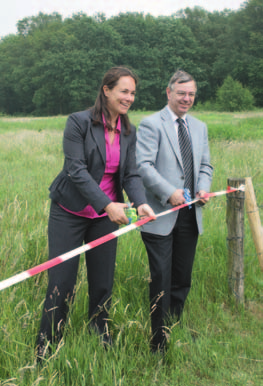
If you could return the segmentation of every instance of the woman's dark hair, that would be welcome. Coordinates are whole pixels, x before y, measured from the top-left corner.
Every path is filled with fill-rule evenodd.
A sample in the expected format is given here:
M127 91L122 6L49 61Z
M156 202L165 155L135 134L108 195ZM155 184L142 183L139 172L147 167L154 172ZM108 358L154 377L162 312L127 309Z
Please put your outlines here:
M119 66L117 67L113 67L109 70L107 72L104 76L94 105L92 109L93 113L94 124L102 124L102 113L104 114L106 121L108 130L113 130L110 123L110 113L107 107L107 99L104 93L103 87L106 85L110 90L114 88L118 82L121 77L128 76L133 77L136 86L138 82L138 77L129 69L125 67ZM127 114L121 114L121 120L124 125L126 129L125 133L127 136L130 132L130 122Z

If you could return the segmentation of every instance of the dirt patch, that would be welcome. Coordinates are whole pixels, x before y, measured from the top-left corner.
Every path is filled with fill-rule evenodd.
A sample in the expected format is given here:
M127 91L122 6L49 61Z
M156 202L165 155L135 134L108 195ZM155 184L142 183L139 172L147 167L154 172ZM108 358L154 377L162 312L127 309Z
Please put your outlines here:
M263 320L263 304L251 301L249 301L246 305L248 310L258 319Z
M29 130L23 130L25 129L15 132L7 132L3 134L0 134L0 148L5 150L3 152L10 152L15 149L19 149L19 151L27 152L34 151L39 151L43 145L48 146L53 143L61 143L62 133L57 131L46 131L40 132Z
M51 118L49 117L11 117L9 118L1 118L2 121L7 122L26 122L36 120L42 120Z
M234 114L234 118L245 118L243 119L248 118L259 117L263 117L263 112L261 111L257 112L249 111L251 112L238 113Z

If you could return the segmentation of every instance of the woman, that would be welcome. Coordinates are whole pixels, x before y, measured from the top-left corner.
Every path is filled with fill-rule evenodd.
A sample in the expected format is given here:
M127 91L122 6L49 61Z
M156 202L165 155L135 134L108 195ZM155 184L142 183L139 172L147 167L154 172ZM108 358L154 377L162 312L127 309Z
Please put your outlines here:
M128 206L124 202L122 190L126 191L129 199L137 209L139 216L154 216L152 209L147 205L143 187L135 165L135 149L136 135L135 128L130 125L127 113L135 98L137 78L130 70L124 67L113 67L105 74L94 106L90 110L74 113L69 116L64 133L63 144L65 158L63 170L56 178L50 188L51 205L48 230L49 246L49 260L78 247L83 243L87 243L116 230L120 224L129 224L124 209ZM110 344L111 340L107 323L112 291L116 253L117 239L114 239L85 253L89 290L89 312L90 324L101 337L103 344ZM61 339L69 305L73 301L79 260L79 256L49 270L49 281L37 344L38 361L45 355L46 342L57 342Z

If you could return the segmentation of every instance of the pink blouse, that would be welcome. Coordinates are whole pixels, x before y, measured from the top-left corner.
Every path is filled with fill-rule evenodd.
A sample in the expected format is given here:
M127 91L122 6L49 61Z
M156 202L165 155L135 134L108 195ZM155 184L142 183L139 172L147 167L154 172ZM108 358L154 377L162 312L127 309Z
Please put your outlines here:
M112 144L110 144L110 140L104 116L102 116L104 125L105 140L106 146L106 165L104 174L99 186L101 189L113 202L117 200L115 177L119 167L120 157L120 142L121 122L120 117L118 118L114 140ZM71 211L61 205L60 205L63 209L75 215L92 219L105 216L108 214L106 212L101 215L98 215L91 205L86 206L82 211L76 212Z

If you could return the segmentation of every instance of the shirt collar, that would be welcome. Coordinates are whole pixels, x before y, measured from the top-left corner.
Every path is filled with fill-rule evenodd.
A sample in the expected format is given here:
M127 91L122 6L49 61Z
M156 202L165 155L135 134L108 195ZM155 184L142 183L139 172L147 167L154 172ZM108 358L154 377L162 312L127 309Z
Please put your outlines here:
M173 111L170 107L171 106L167 105L168 110L172 118L173 122L176 122L177 124L177 119L179 118ZM186 123L186 114L185 114L180 118L183 119Z
M120 114L117 121L116 130L117 131L120 133L121 131L121 119Z

